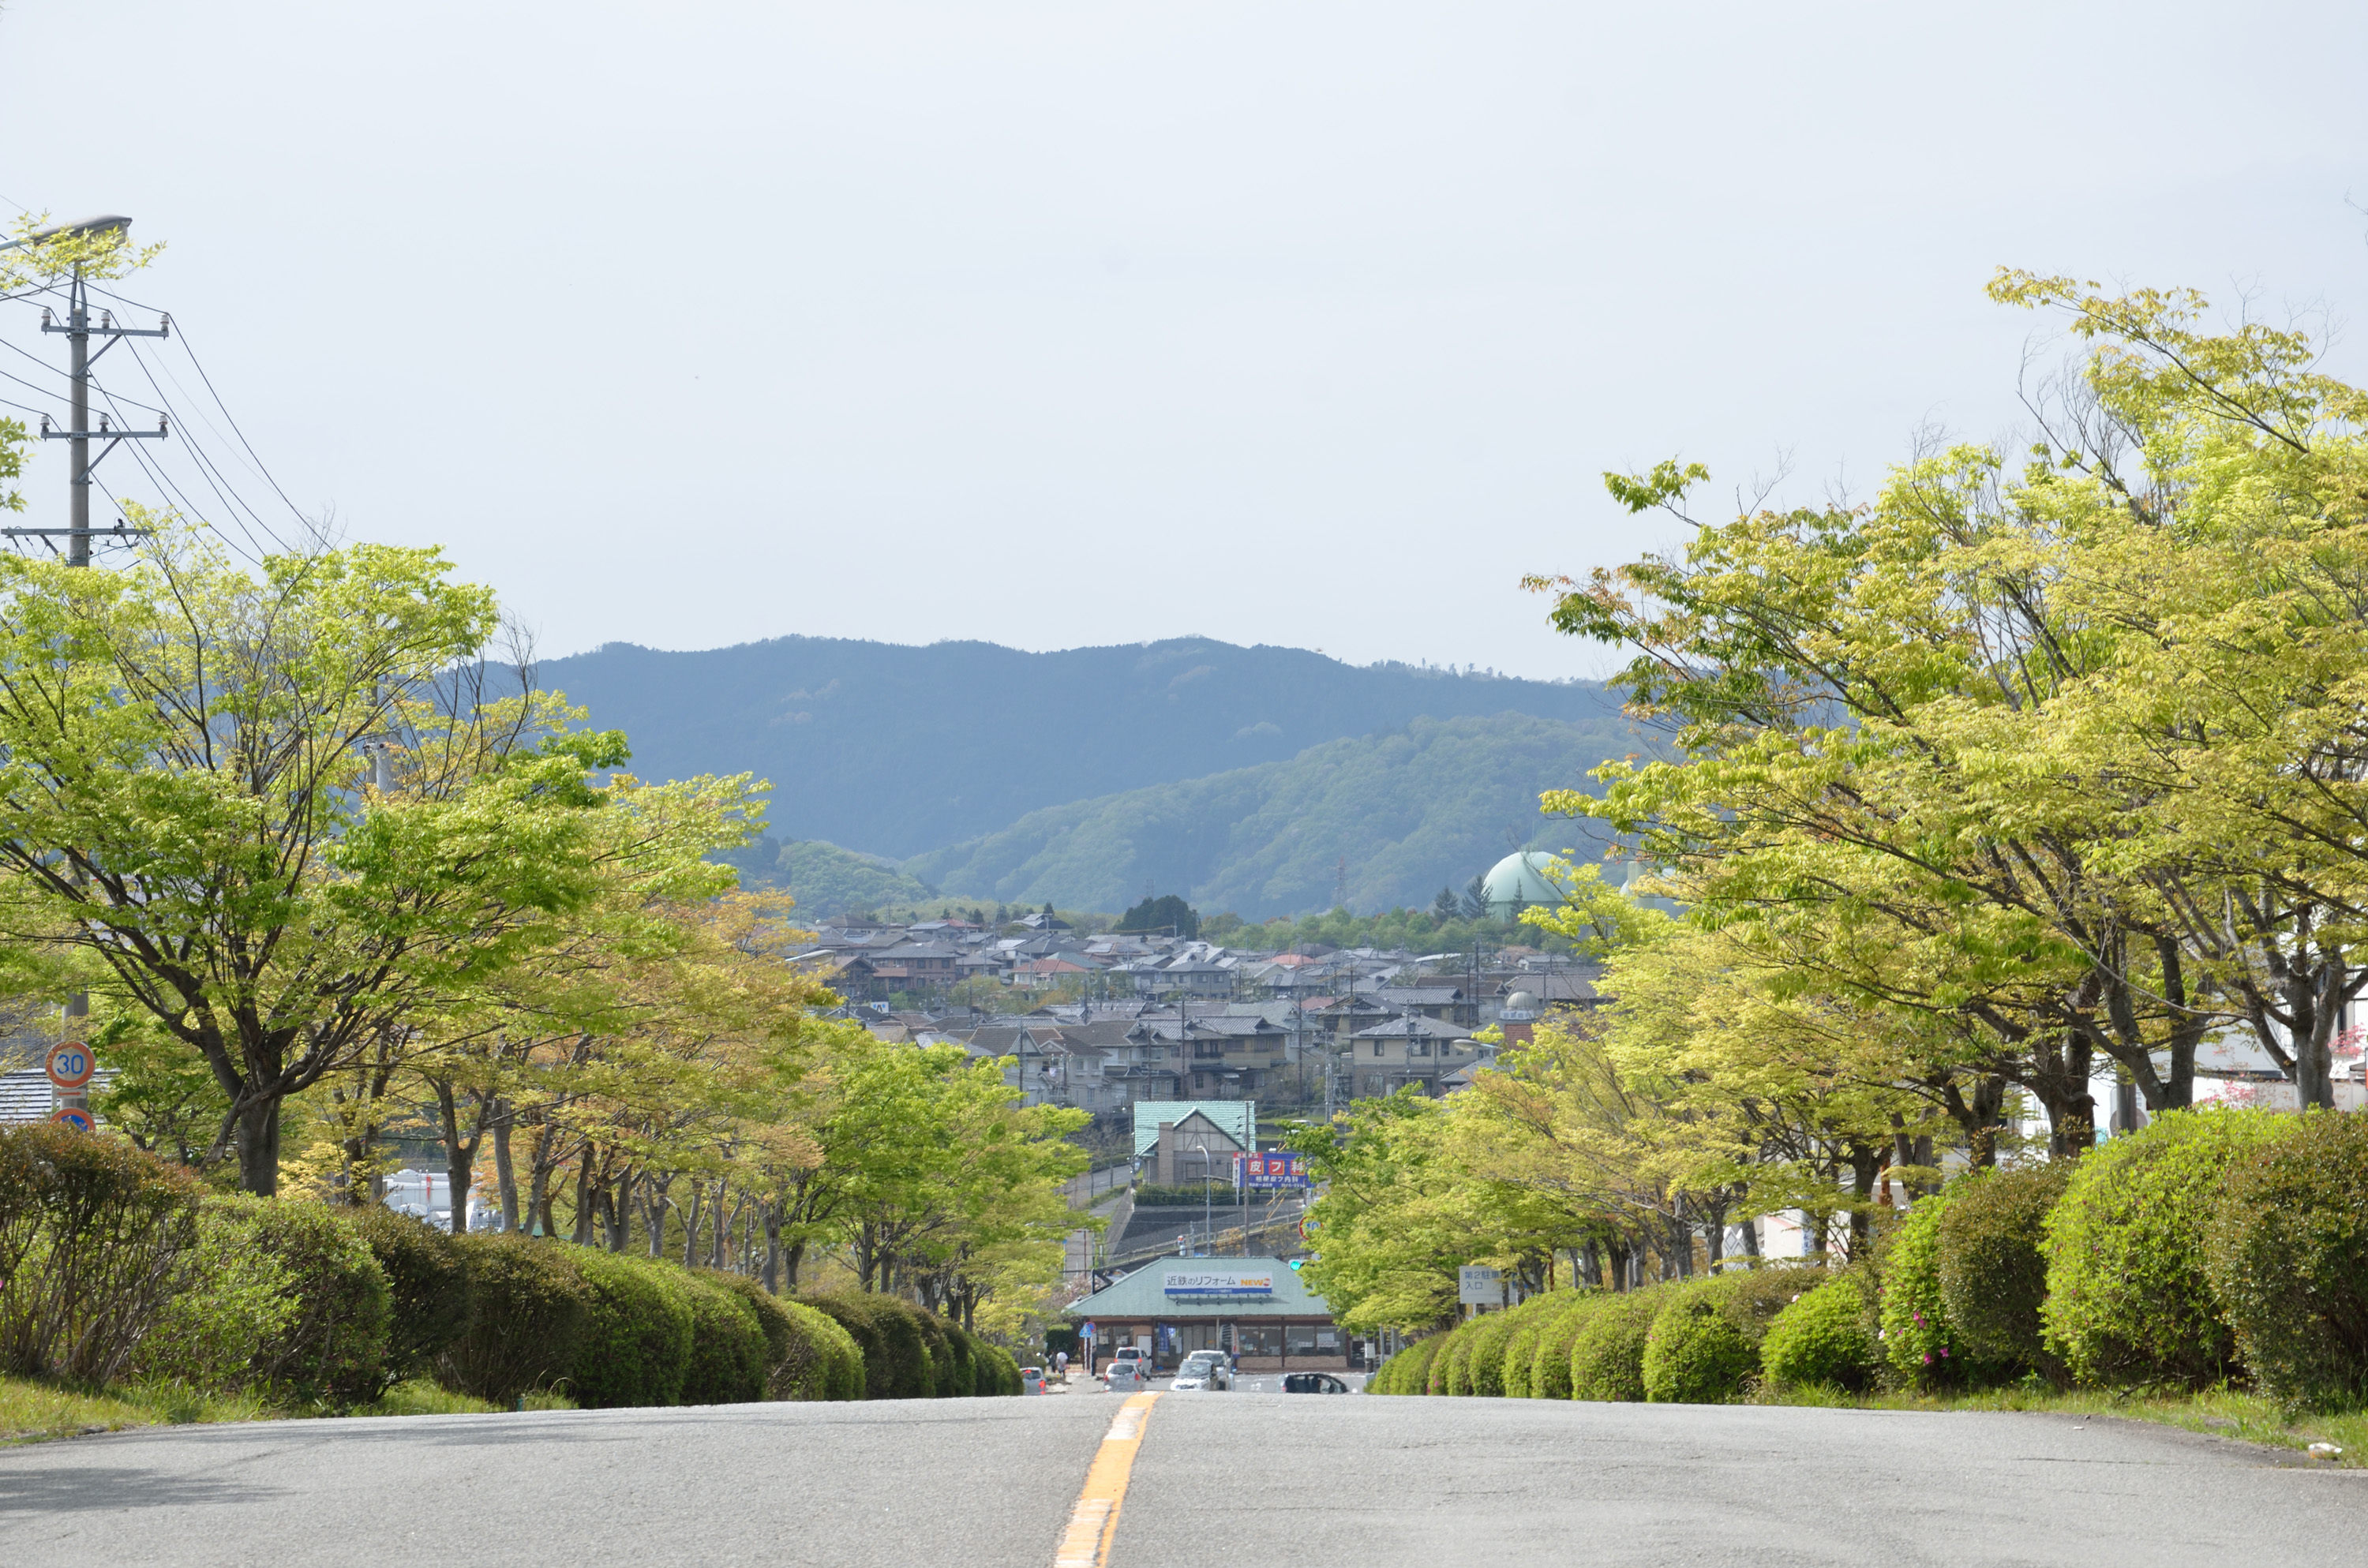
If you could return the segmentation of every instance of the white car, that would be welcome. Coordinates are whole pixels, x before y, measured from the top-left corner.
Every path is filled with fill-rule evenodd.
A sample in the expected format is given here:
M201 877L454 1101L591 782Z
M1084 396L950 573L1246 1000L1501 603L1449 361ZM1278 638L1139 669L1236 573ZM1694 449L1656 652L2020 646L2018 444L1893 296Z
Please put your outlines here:
M1178 1368L1170 1387L1173 1392L1229 1391L1233 1382L1233 1369L1228 1359L1221 1351L1199 1351L1188 1356Z

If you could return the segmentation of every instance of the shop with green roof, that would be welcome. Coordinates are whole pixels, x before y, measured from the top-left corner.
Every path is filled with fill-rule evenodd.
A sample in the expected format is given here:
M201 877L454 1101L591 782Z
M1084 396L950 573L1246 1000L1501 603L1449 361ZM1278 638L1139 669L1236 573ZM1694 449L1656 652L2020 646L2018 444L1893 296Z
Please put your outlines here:
M1349 1370L1349 1340L1332 1317L1327 1305L1282 1258L1226 1258L1178 1256L1152 1262L1064 1309L1064 1316L1077 1325L1093 1324L1095 1365L1105 1364L1119 1347L1131 1345L1145 1351L1159 1370L1171 1370L1186 1356L1198 1349L1224 1349L1243 1371Z

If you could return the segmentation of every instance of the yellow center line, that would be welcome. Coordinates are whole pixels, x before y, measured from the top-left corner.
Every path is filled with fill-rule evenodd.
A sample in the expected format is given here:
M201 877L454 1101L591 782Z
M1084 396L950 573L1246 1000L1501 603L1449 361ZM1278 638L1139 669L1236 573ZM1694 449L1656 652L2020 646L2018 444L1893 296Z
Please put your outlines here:
M1054 1568L1106 1568L1121 1507L1150 1410L1161 1394L1145 1391L1130 1396L1120 1409L1099 1449L1054 1559Z

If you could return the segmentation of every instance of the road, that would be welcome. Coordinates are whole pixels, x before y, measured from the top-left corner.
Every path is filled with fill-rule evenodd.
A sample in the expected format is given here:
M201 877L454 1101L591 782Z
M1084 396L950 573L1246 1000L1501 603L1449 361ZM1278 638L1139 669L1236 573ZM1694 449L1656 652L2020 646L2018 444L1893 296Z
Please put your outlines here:
M1163 1395L1142 1419L1107 1559L1110 1567L1390 1568L1462 1564L1917 1565L2293 1564L2362 1561L2368 1473L2158 1427L2054 1416L1235 1394ZM1123 1400L1085 1391L1065 1397L302 1422L140 1431L0 1450L0 1559L13 1568L107 1564L960 1564L962 1568L1049 1568Z

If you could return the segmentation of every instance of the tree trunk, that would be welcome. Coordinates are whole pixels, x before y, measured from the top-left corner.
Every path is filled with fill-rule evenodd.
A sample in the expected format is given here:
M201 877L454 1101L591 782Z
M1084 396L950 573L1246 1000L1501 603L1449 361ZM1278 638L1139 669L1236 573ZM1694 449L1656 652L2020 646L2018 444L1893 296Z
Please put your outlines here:
M263 1197L276 1196L279 1176L280 1102L276 1099L249 1106L236 1119L235 1142L242 1191Z
M783 1251L783 1293L794 1296L798 1291L803 1254L807 1244L803 1239L785 1244Z
M594 1212L592 1170L595 1157L593 1148L587 1143L578 1157L575 1187L574 1224L571 1239L576 1245L591 1244Z
M457 1091L449 1080L430 1080L438 1103L442 1138L447 1151L447 1173L451 1193L450 1232L457 1235L467 1231L468 1199L473 1182L473 1161L484 1134L482 1124L475 1136L464 1140L461 1134Z
M766 1248L762 1277L763 1289L769 1294L780 1294L782 1251L780 1216L776 1205L768 1199L764 1203L762 1210Z
M504 1233L515 1233L520 1229L518 1194L510 1145L512 1114L507 1101L497 1101L493 1108L496 1113L493 1124L493 1131L496 1180Z
M699 1238L703 1190L700 1183L695 1180L689 1184L689 1206L685 1215L684 1267L695 1267L697 1261L696 1250Z
M1761 1256L1757 1217L1746 1218L1739 1227L1744 1256L1756 1259Z
M1873 1199L1880 1176L1888 1164L1888 1151L1877 1144L1851 1143L1848 1146L1852 1168L1854 1201L1850 1221L1849 1262L1860 1262L1871 1256L1873 1233Z
M662 1256L665 1218L669 1207L667 1193L674 1178L670 1175L662 1182L654 1172L644 1181L643 1203L646 1237L647 1256L654 1260Z

